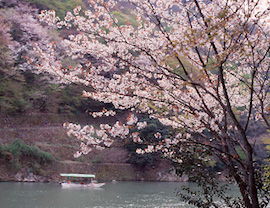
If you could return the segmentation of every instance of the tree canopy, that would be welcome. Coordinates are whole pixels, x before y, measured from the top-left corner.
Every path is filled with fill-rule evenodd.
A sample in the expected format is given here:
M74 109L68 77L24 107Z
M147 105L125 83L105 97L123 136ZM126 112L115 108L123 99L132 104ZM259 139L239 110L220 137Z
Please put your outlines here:
M227 168L239 187L245 207L265 207L269 199L262 188L258 188L260 183L256 176L256 165L254 159L254 144L250 142L247 133L251 120L261 120L268 129L270 127L269 116L270 111L269 94L270 47L269 34L270 27L269 12L269 1L227 0L200 1L196 0L185 1L167 0L127 0L119 1L89 0L91 9L83 12L79 5L62 20L55 16L55 11L43 11L40 15L41 20L59 27L76 27L79 32L68 37L64 42L69 48L66 55L75 58L81 57L82 61L76 66L64 68L59 57L54 52L54 43L48 44L45 50L36 45L36 49L40 56L38 65L39 69L60 77L63 82L79 83L89 87L89 91L83 91L83 97L88 97L106 103L112 103L116 109L128 109L134 113L129 116L126 124L118 122L114 125L102 124L99 129L89 126L82 127L74 124L66 124L69 133L82 141L81 149L75 156L88 153L93 148L102 148L113 145L113 137L125 137L130 133L129 129L134 125L142 127L148 125L138 121L136 114L144 113L175 129L170 137L160 140L160 134L155 134L157 141L151 141L146 149L137 149L138 154L160 151L177 163L184 163L182 153L195 146L207 151ZM127 3L132 8L137 18L137 24L119 24L114 9L121 3ZM113 116L117 112L105 110L96 112L92 116ZM132 134L134 141L141 143L146 142L136 134Z

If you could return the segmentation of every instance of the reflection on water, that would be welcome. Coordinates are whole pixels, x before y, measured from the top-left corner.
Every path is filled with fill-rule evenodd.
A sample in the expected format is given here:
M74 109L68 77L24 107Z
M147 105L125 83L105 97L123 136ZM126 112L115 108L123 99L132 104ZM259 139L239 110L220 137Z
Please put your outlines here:
M62 189L58 184L42 183L18 183L2 182L0 185L0 207L3 208L143 208L163 208L170 207L168 208L181 207L190 208L191 206L185 204L178 199L175 194L175 190L182 185L195 186L191 183L154 182L119 182L115 184L111 183L107 183L104 187L97 189L77 188L79 189Z

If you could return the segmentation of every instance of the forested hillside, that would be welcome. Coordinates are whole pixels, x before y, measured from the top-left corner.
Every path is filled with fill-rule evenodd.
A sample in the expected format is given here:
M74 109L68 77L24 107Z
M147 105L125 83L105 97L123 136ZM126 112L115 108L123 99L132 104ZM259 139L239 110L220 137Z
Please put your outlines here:
M81 98L82 87L73 85L61 85L58 81L51 77L36 70L34 64L28 63L29 57L34 57L33 43L41 43L43 46L52 41L57 41L61 42L61 36L64 31L57 31L53 28L47 27L41 24L38 20L37 16L41 9L55 9L59 11L59 16L63 15L66 11L71 9L79 3L84 4L80 1L70 1L66 2L58 1L34 1L30 4L26 1L1 1L1 11L0 16L1 20L0 35L1 52L0 57L0 71L1 75L0 88L0 113L3 115L13 115L23 113L52 113L75 114L84 113L85 110L99 107L98 103L88 101ZM60 45L59 43L59 54L65 48ZM73 61L67 59L67 63Z

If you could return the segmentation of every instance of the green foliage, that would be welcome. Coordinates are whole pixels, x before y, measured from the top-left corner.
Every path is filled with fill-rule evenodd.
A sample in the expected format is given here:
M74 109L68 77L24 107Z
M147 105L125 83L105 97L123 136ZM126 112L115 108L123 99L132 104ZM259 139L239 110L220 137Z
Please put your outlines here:
M177 196L179 196L180 200L197 207L207 208L212 207L220 207L220 204L225 205L228 207L235 207L239 208L243 205L241 199L237 197L228 195L228 188L227 184L223 185L216 176L216 171L211 171L211 167L209 167L209 162L204 159L211 155L211 150L206 149L199 145L197 146L191 146L187 144L183 144L177 148L182 148L182 152L177 156L181 158L182 164L176 163L175 164L176 173L181 176L185 174L189 176L189 181L197 184L197 187L193 189L185 186L181 187L177 192ZM229 183L230 179L231 178L227 178ZM215 200L219 197L219 201Z
M269 152L270 150L270 133L267 134L267 135L263 137L263 140L262 140L265 145L266 145L266 148Z
M136 19L136 17L132 12L131 10L127 9L126 13L118 11L114 11L111 13L114 17L115 18L118 20L118 23L117 23L119 26L124 25L128 25L130 24L134 26L135 28L138 24L138 23Z
M160 154L158 153L153 153L137 154L135 150L139 148L143 149L147 148L147 145L157 140L154 135L158 132L161 134L161 139L166 138L170 133L170 129L169 129L156 119L151 119L147 117L143 117L139 119L141 123L142 122L146 121L148 124L148 126L144 128L139 130L135 127L130 131L133 132L137 132L139 133L139 137L144 141L143 144L139 143L134 143L131 138L126 142L125 147L129 152L129 157L128 161L129 163L139 165L139 166L152 165L156 162L160 160Z
M264 166L264 179L265 185L264 183L264 188L269 190L270 192L270 156L269 156L266 162L267 162L267 165ZM270 149L270 141L269 130L268 133L264 138L263 136L263 143L267 145L266 147L269 153Z
M44 96L42 91L38 89L37 79L32 83L28 82L27 77L23 76L28 72L19 72L14 70L17 75L21 77L20 79L15 79L14 76L8 74L2 71L3 76L0 79L0 114L10 114L21 113L26 111L30 109L37 108L39 109L39 104L37 101ZM41 87L43 83L39 83L39 87Z
M87 109L91 111L101 107L102 110L103 104L100 103L86 98L82 98L81 94L82 94L83 87L78 85L73 84L61 89L60 97L59 102L58 113L71 114L77 114L84 113Z
M39 163L35 162L31 164L33 165L30 166L32 166L30 170L31 173L39 175L42 175L44 172L41 167Z
M53 79L47 74L37 74L33 71L29 70L23 71L18 70L17 66L24 63L26 61L21 54L17 54L18 59L15 59L11 53L9 46L13 41L22 42L24 32L19 24L15 22L11 24L9 20L0 15L0 86L0 114L11 116L29 112L34 113L51 113L55 114L60 113L71 115L76 115L83 113L87 110L103 109L102 103L87 99L82 99L81 96L83 88L75 85L65 86L57 84L53 84ZM57 9L64 14L65 12L73 9L77 5L82 5L83 9L86 8L82 0L41 0L26 0L37 5L42 9ZM52 32L51 32L55 39L60 38ZM71 61L70 59L65 61ZM71 63L67 63L68 66Z
M2 71L3 76L0 76L0 113L12 115L17 114L28 112L57 113L72 115L84 114L86 110L94 111L98 109L102 109L105 105L96 101L81 97L82 91L85 89L81 86L73 84L66 86L62 86L58 84L52 84L48 82L49 79L50 78L43 74L38 75L30 71L15 72L20 75L21 79L16 79L12 76L10 76L6 73ZM1 75L1 68L0 73Z
M86 9L86 5L84 4L83 0L24 0L35 4L41 9L50 10L55 10L57 15L61 18L63 18L65 15L67 11L71 11L72 10L78 5L82 6L83 9Z
M268 207L268 206L270 199L270 171L269 160L266 166L258 166L256 163L255 172L256 186L258 193L258 194L260 201L260 207Z
M141 154L137 154L135 151L137 150L134 148L129 147L132 145L127 145L128 150L131 151L130 154L128 161L129 163L137 165L143 167L147 165L153 165L155 161L159 160L159 158L157 154L149 153ZM141 146L141 148L145 148L148 146Z
M170 65L169 66L174 68L175 69L174 71L175 73L185 77L185 74L182 67L179 65L179 61L174 57L176 56L169 56L171 57L166 57L166 61L165 59L166 64ZM185 58L181 56L179 56L180 61L182 62L185 68L188 72L189 73L194 73L194 75L198 75L199 73L199 71Z
M18 158L17 157L13 158L10 162L10 168L16 171L20 170L22 166L21 167L21 163L20 163Z
M22 96L22 88L18 82L22 78L20 74L15 72L14 67L15 63L11 54L8 44L10 44L11 39L9 34L4 30L8 30L9 26L10 25L3 23L7 21L0 15L0 23L1 21L0 30L0 112L10 112L12 113L18 111L24 111L26 105L25 101Z
M264 167L264 171L265 183L265 187L266 187L270 188L270 166L268 165Z
M90 161L93 163L103 163L104 161L104 160L98 157Z
M243 202L239 197L231 196L228 194L230 189L229 189L227 185L224 185L219 182L215 180L210 180L213 178L206 178L212 176L207 175L207 177L204 177L203 180L197 180L198 187L197 187L193 189L190 188L185 186L181 187L181 189L177 191L177 196L179 196L180 200L185 202L191 205L202 208L217 207L221 207L221 205L226 205L226 207L230 207L239 208L244 207ZM220 200L216 200L218 197Z
M246 156L244 152L241 148L241 147L238 146L235 148L238 155L241 160L243 160L247 157Z
M3 113L10 113L12 114L18 112L24 112L29 106L23 95L24 94L22 86L18 83L18 81L11 79L2 77L1 79L0 77L0 112Z
M39 148L25 144L21 139L17 139L10 145L5 145L7 146L0 145L0 157L3 157L4 153L7 152L11 153L14 157L12 158L11 163L12 164L14 163L15 166L18 166L20 156L32 158L34 159L40 164L52 163L54 161L54 157L51 154L40 150Z

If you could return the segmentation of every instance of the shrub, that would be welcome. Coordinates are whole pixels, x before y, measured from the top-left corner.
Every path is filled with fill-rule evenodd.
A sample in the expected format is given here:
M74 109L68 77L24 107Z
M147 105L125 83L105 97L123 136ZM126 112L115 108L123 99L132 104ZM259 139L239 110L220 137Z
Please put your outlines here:
M136 143L133 142L132 139L126 142L125 147L129 152L129 157L128 161L129 163L144 167L144 166L148 165L152 165L160 160L160 155L159 153L151 154L143 154L141 155L136 153L136 149L139 148L144 149L148 147L146 146L158 138L156 139L154 135L158 132L161 134L161 138L166 138L170 133L170 129L166 126L165 126L160 122L156 119L151 119L147 117L146 117L139 118L141 122L147 121L148 125L148 126L140 130L135 127L130 130L133 132L138 132L141 139L143 139L146 144Z
M93 163L103 163L105 161L101 158L98 157L92 160L90 161Z
M4 154L2 153L6 152L10 152L14 157L11 163L18 163L20 155L21 156L30 157L35 159L38 163L42 164L51 163L54 161L54 157L51 154L40 150L39 148L25 144L21 139L17 139L10 145L5 145L7 146L0 145L0 157L3 157Z

